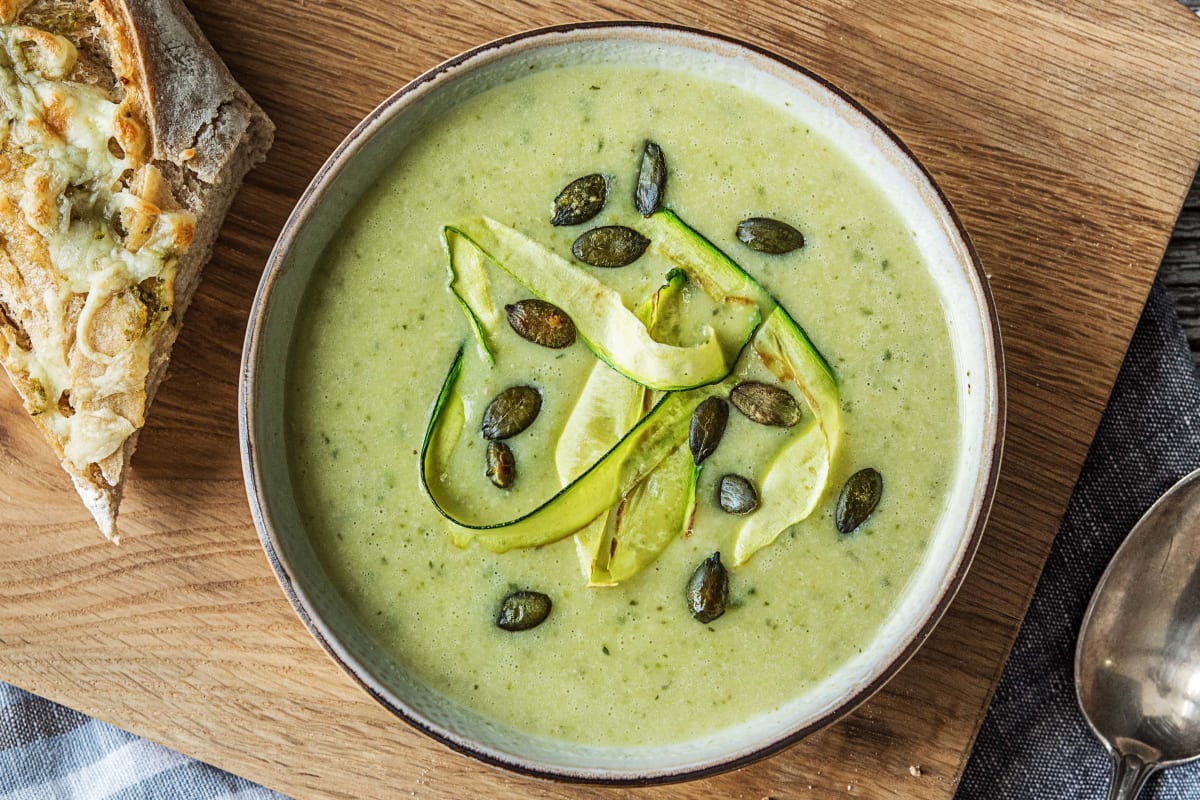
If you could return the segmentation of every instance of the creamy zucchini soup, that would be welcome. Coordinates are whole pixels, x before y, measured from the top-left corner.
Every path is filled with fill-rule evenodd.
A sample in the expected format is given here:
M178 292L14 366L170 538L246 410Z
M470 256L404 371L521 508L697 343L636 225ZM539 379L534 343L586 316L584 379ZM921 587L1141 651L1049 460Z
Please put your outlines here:
M913 576L945 502L958 447L955 371L944 311L909 229L863 171L783 104L774 105L728 83L660 67L596 63L538 68L461 102L423 128L362 198L322 257L305 299L289 365L287 424L294 487L312 542L329 576L375 641L424 684L501 725L556 739L619 745L675 743L710 734L802 696L869 644Z

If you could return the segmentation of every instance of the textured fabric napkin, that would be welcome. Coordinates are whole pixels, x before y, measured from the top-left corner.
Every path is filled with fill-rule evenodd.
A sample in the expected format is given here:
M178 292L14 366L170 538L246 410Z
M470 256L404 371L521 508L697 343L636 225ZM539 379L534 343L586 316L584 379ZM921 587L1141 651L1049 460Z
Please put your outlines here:
M116 728L6 684L0 683L0 800L284 800L283 796Z

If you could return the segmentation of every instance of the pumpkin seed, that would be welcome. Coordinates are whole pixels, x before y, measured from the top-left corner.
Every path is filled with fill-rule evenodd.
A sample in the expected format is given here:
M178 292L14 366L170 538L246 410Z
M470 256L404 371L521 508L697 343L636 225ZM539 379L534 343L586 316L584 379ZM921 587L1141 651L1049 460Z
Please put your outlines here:
M607 268L616 268L625 266L635 261L644 253L651 241L633 229L623 226L601 226L589 230L579 236L573 243L572 252L579 260L592 266Z
M551 223L556 226L581 224L593 218L603 207L606 201L608 184L606 178L601 174L595 173L578 178L570 183L554 199Z
M655 142L647 141L644 148L635 190L635 207L644 217L648 217L660 208L665 193L667 174L665 159L661 149Z
M494 485L501 489L508 488L514 482L516 475L515 460L511 449L502 441L489 441L486 451L486 475Z
M728 419L728 404L722 399L716 396L707 398L697 406L692 417L689 430L689 445L695 464L699 464L716 450L724 433Z
M737 238L753 250L770 254L784 254L803 247L805 242L803 234L791 225L778 220L762 217L756 217L744 220L738 224L736 231Z
M576 341L576 329L572 320L563 310L549 302L534 298L530 298L505 306L508 322L516 333L531 342L550 348L561 349L569 346Z
M751 513L758 507L759 503L757 492L754 486L748 479L736 474L725 474L720 480L718 486L718 503L721 509L732 514L743 515Z
M729 589L728 573L720 561L720 552L715 552L698 566L689 580L686 589L688 606L693 618L702 623L708 623L720 617L725 611Z
M529 590L518 590L512 592L503 598L496 620L496 625L504 630L513 632L530 630L544 622L550 613L552 605L550 598L541 592Z
M849 534L859 527L873 512L881 498L883 487L882 477L878 471L872 468L864 468L850 476L842 490L837 503L835 515L835 523L838 531L842 534Z
M537 417L541 407L541 396L537 390L528 386L514 386L503 391L490 402L483 416L481 431L484 438L490 440L503 440L519 434L531 425Z
M730 400L736 408L753 421L766 425L780 427L792 427L800 421L801 411L798 403L790 393L777 386L748 380L736 386L730 393Z

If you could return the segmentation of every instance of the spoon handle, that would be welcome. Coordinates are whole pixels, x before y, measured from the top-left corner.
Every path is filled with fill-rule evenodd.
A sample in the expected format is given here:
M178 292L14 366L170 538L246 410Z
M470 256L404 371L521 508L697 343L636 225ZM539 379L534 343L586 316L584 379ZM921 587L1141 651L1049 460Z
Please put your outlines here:
M1133 753L1121 754L1113 750L1111 753L1112 769L1108 800L1135 800L1146 782L1161 766L1156 762L1146 762Z

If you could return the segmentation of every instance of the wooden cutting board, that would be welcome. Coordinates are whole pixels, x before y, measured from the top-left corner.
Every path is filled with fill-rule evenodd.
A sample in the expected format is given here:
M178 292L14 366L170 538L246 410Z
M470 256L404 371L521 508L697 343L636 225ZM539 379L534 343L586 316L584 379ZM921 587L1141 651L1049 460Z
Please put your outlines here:
M896 130L932 172L962 216L990 277L1002 321L1010 402L1005 463L991 523L969 578L945 619L917 656L886 689L841 723L762 763L705 781L639 792L657 797L845 797L947 798L951 795L1048 550L1200 153L1200 23L1173 0L1054 1L998 4L991 0L747 2L512 2L395 4L386 0L190 0L193 12L235 73L279 125L276 147L239 196L191 311L137 454L122 517L125 535L120 549L104 543L7 385L0 386L0 677L295 796L355 798L377 796L600 797L606 790L555 785L506 774L434 744L376 706L318 649L283 597L259 547L243 494L235 415L239 358L249 305L276 233L313 172L356 120L403 83L462 49L523 28L582 19L646 17L707 28L767 47L827 75Z

